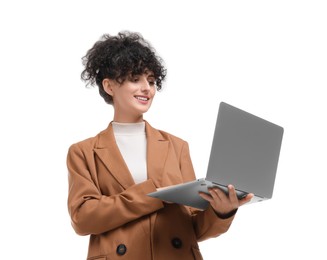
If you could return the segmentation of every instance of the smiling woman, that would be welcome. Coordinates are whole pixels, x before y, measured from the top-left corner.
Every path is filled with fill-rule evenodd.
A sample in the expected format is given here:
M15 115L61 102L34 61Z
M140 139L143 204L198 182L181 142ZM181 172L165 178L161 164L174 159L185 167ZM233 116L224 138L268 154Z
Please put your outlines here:
M121 32L116 36L111 36L107 34L103 35L100 40L96 42L83 58L83 64L85 68L81 74L81 78L86 81L88 85L98 85L100 94L108 104L112 104L112 97L104 89L102 83L103 79L110 79L122 84L127 79L131 81L138 80L139 76L150 71L152 75L151 82L155 84L158 91L162 88L162 82L165 78L166 74L166 70L162 64L161 58L156 55L155 51L147 41L145 41L141 35L137 33Z
M114 122L132 122L134 123L143 121L143 113L147 112L150 107L156 91L155 86L155 78L152 72L147 70L140 75L131 75L122 83L106 78L101 82L105 92L112 97L113 101L114 111Z
M150 109L156 90L160 90L167 71L152 47L137 33L123 32L116 36L104 35L87 53L83 58L84 70L81 75L88 85L97 85L101 95L107 103L113 105L114 117L107 128L94 137L81 141L70 146L67 158L69 177L68 207L73 228L79 235L90 235L88 259L141 259L145 260L188 259L202 259L198 245L199 241L218 236L228 230L239 207L251 199L251 194L239 201L233 186L229 186L229 196L219 190L213 190L203 198L209 201L211 206L202 211L180 205L165 202L146 195L160 188L193 180L195 177L187 142L171 134L154 128L143 119L143 114Z

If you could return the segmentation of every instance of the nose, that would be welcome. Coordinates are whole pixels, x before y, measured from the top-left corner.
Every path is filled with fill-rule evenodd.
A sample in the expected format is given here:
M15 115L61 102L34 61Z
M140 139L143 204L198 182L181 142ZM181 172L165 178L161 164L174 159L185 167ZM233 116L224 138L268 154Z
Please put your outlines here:
M141 90L144 92L148 92L149 91L151 87L149 82L148 81L145 77L142 77L142 81L140 82L142 82L141 86Z

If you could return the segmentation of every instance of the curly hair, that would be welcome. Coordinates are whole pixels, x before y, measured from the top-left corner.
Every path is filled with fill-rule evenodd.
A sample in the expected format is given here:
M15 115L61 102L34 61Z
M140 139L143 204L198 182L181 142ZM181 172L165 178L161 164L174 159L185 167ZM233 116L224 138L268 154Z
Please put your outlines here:
M166 76L166 70L163 64L163 60L158 56L152 46L138 33L124 31L126 32L119 32L117 36L112 36L108 34L104 34L82 58L82 62L85 68L81 74L81 79L87 83L87 85L95 86L95 84L98 86L100 95L104 98L105 102L109 104L113 103L112 97L108 94L105 91L102 84L103 79L108 78L116 81L121 84L130 76L141 75L147 70L151 71L154 74L156 89L161 91L162 83Z

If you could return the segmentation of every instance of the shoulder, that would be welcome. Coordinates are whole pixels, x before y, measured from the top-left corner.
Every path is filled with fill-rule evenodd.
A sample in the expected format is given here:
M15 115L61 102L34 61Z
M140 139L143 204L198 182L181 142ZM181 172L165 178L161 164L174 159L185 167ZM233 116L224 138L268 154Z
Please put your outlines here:
M94 136L90 137L84 139L71 144L69 147L69 152L78 150L85 151L91 151L98 146L100 136L102 135L104 131L102 131L100 132Z
M146 126L148 137L152 138L150 139L155 139L163 141L167 141L176 149L181 149L185 146L188 146L188 142L180 137L177 136L173 134L163 130L154 128L150 124L146 122Z
M168 132L162 130L158 130L163 137L168 140L178 143L185 143L188 141L186 141L180 137L177 136Z

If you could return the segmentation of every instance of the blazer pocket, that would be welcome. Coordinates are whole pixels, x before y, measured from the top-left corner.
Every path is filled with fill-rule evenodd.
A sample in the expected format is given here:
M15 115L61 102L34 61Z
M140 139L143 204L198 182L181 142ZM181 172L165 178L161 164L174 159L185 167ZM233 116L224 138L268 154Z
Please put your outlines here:
M100 256L96 256L88 258L86 259L89 260L107 260L107 257L102 255Z
M194 255L194 260L203 260L203 258L200 252L199 248L193 247L192 246L193 257Z

